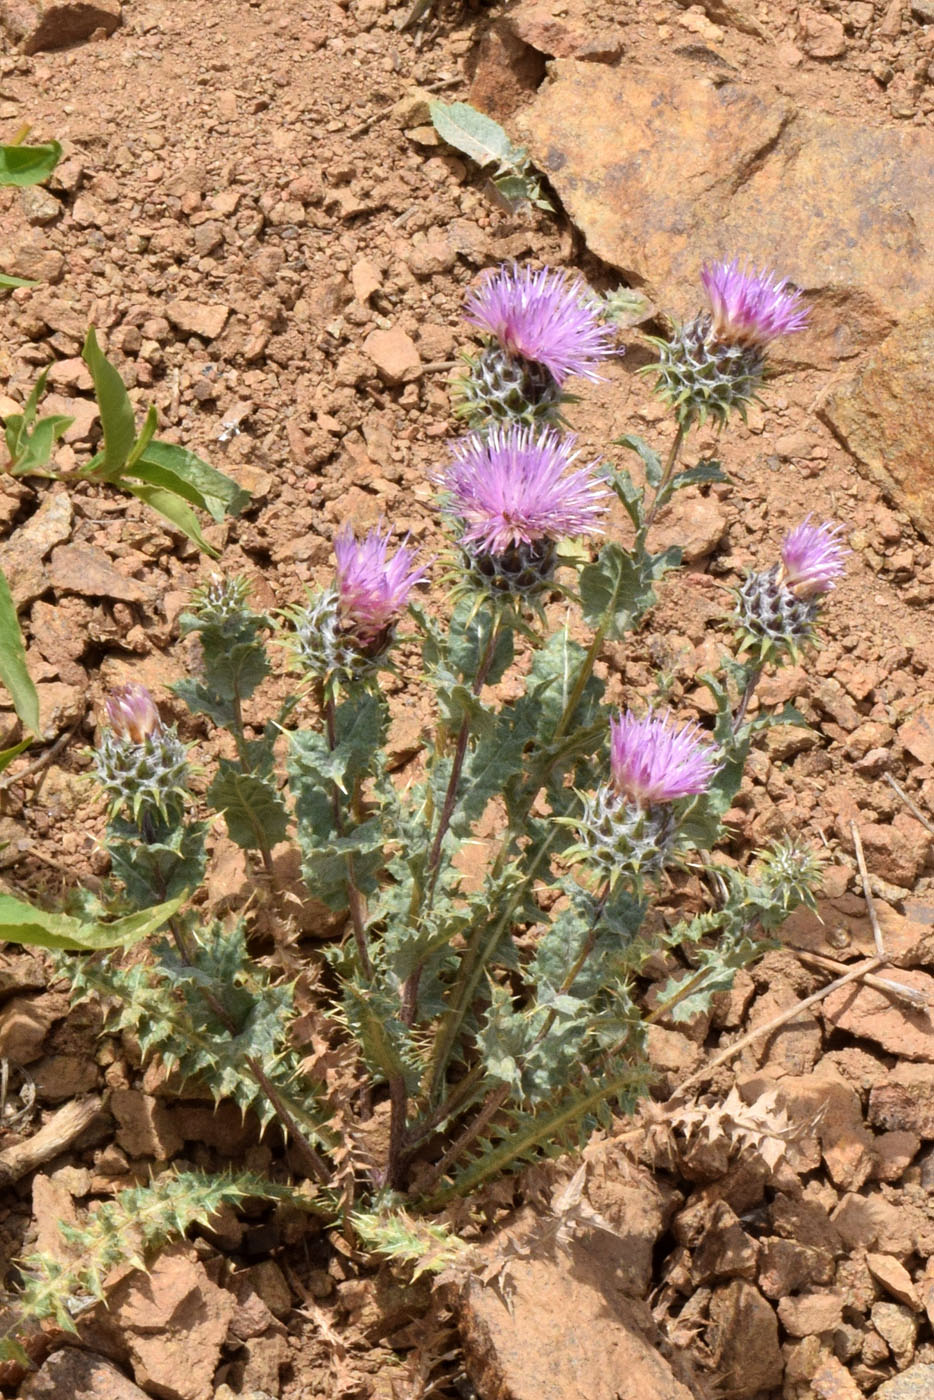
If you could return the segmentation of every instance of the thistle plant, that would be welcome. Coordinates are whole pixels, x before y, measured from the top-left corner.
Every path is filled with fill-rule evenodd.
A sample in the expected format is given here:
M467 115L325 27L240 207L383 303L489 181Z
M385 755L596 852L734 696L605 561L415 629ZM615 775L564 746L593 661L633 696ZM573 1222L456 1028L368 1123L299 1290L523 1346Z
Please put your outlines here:
M721 430L734 410L744 418L748 404L758 398L766 373L768 348L775 339L804 329L809 315L801 293L767 269L756 269L736 258L702 266L701 278L710 308L697 314L691 321L675 327L669 339L647 337L658 350L658 360L643 371L656 377L655 391L671 408L677 421L676 431L649 522L667 499L667 492L686 433L709 418Z
M482 334L485 344L478 356L467 357L468 373L458 384L459 398L458 411L474 429L501 422L559 423L563 404L572 401L563 388L570 375L597 380L596 365L613 352L614 332L601 317L591 294L580 278L569 280L562 271L545 268L538 271L513 265L489 274L467 298L464 316Z
M820 870L808 850L786 841L754 856L746 866L713 866L702 857L726 836L723 824L757 733L795 713L746 715L762 667L785 664L816 634L820 606L842 571L840 527L806 520L785 538L780 563L746 581L737 594L738 651L704 681L716 700L712 723L677 715L646 695L622 713L609 705L595 664L606 641L625 642L654 605L658 580L681 562L677 548L652 553L647 539L655 512L682 485L724 479L716 462L677 472L637 437L618 440L644 461L644 487L618 465L585 461L539 410L572 373L591 375L610 346L610 333L564 274L505 268L487 280L468 307L510 373L547 376L545 398L500 396L485 429L466 436L432 472L450 542L440 617L418 601L431 565L383 522L360 539L346 526L336 536L333 580L275 617L252 610L244 581L217 578L198 591L180 627L200 640L199 674L173 687L177 697L229 738L200 802L190 794L189 757L146 693L127 689L110 697L96 767L110 810L107 841L124 904L144 908L198 889L204 872L206 820L221 812L233 842L260 855L255 900L289 934L275 882L274 847L295 843L307 894L345 920L347 936L328 945L322 1026L357 1054L357 1095L343 1086L339 1101L309 1078L293 1043L295 942L287 982L253 952L249 916L231 926L182 908L143 960L98 953L69 966L78 994L104 996L115 1026L134 1030L145 1054L284 1132L294 1145L293 1164L322 1186L336 1170L362 1221L383 1221L405 1195L409 1210L430 1209L526 1162L584 1143L597 1125L631 1109L652 1079L644 1041L649 1019L689 1017L729 983L794 908L812 901ZM797 328L805 314L782 285L727 265L709 272L711 356L730 341L742 356L761 353L764 335ZM386 757L391 704L379 681L402 645L419 648L432 719L422 753L404 775ZM687 865L709 876L707 908L650 936L647 914L666 894L665 872ZM245 722L243 702L261 700L273 645L296 679L292 692L260 728ZM677 967L647 1015L642 994L660 944ZM607 505L615 493L635 528L630 549L607 537ZM374 1157L359 1132L358 1113L386 1114L385 1151ZM680 435L693 420L676 394L669 398ZM466 846L489 853L482 869L464 867Z

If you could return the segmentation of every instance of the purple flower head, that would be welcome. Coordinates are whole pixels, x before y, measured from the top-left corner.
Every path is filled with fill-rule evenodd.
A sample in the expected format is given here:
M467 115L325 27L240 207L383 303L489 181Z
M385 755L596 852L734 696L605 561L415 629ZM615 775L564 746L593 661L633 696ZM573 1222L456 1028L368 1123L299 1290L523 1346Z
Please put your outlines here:
M130 740L134 744L141 745L146 739L162 732L162 721L151 694L145 686L137 683L129 683L114 688L106 698L104 706L107 723L117 737Z
M812 525L811 514L785 536L781 548L781 580L798 598L810 598L829 592L843 572L845 555L849 552L839 541L844 527L827 522Z
M573 436L513 425L484 434L474 433L453 446L453 462L435 478L451 498L445 509L464 524L461 544L477 546L483 554L498 555L512 547L543 539L551 540L600 532L606 497L610 494L594 471L596 465L568 470L575 457Z
M579 277L569 281L564 271L545 268L539 271L513 264L488 275L469 295L464 308L467 321L495 338L508 354L544 365L559 386L571 374L598 381L593 364L613 353L613 329L602 322L583 282Z
M706 791L718 767L712 746L700 740L702 732L696 724L675 728L670 711L659 717L651 713L640 719L628 711L611 720L610 757L612 785L621 796L641 807L668 802Z
M703 265L700 275L712 309L711 338L717 342L764 350L775 337L804 329L810 311L802 304L802 293L790 288L786 278L780 280L768 269L759 270L734 260Z
M348 524L335 539L336 577L341 618L347 629L363 647L370 644L389 628L404 607L411 589L425 577L425 569L413 565L415 552L406 547L406 538L391 558L386 558L392 531L390 526L382 534L378 526L358 542Z

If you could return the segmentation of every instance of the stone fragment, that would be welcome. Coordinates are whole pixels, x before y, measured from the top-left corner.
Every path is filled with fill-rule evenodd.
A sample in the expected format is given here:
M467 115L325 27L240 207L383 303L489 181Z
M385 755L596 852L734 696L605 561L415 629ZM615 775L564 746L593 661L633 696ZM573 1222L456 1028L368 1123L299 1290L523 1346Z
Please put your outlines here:
M118 0L0 0L0 24L10 37L27 55L68 46L90 38L98 29L109 35L116 29L121 20L121 6Z
M92 376L80 356L54 362L50 367L48 373L48 381L49 386L67 393L84 393L93 391L94 386Z
M898 738L903 748L920 763L926 765L934 765L934 707L924 706L902 725L898 732Z
M799 12L799 36L802 48L808 56L818 59L831 59L842 56L846 51L847 46L843 25L839 19L820 10L803 7Z
M914 1353L918 1329L918 1319L909 1308L889 1301L880 1301L873 1305L870 1315L873 1326L886 1342L899 1365L904 1366L910 1362Z
M94 1353L73 1347L66 1347L51 1354L37 1372L27 1378L19 1390L20 1400L61 1400L65 1397L86 1398L90 1400L149 1400L144 1391L131 1381L108 1360Z
M86 707L86 685L76 685L55 681L50 682L37 682L36 689L39 704L40 726L40 733L43 738L52 739L77 720Z
M379 270L373 262L364 258L354 263L351 272L351 282L356 300L365 305L371 296L381 289L382 278Z
M508 16L495 21L486 28L477 45L468 100L475 107L500 121L507 119L533 95L544 75L545 63L543 55L517 35Z
M258 1137L259 1126L253 1114L242 1114L233 1102L225 1100L216 1105L182 1102L173 1104L169 1110L174 1128L182 1139L214 1148L229 1156L240 1156Z
M759 1250L757 1242L750 1237L742 1227L735 1213L725 1202L720 1201L711 1210L708 1227L693 1252L691 1270L695 1282L702 1285L723 1281L732 1277L755 1278Z
M778 1323L775 1312L755 1286L743 1280L736 1280L714 1291L709 1304L709 1324L707 1338L722 1395L733 1400L741 1400L762 1390L768 1390L781 1385L784 1365L778 1338Z
M117 1143L132 1157L149 1157L164 1161L170 1160L181 1148L183 1140L173 1123L171 1115L165 1105L153 1097L134 1089L113 1090L110 1101L110 1108L118 1124Z
M825 1356L814 1371L811 1383L813 1394L820 1400L863 1400L863 1394L847 1369L836 1356Z
M778 1301L778 1316L785 1330L793 1337L803 1337L833 1330L842 1320L843 1298L839 1292L828 1290L807 1293L792 1297L786 1297Z
M38 1096L45 1102L60 1102L92 1091L97 1088L98 1067L94 1060L85 1056L65 1054L53 1054L42 1058L31 1070Z
M137 1382L162 1400L205 1400L213 1394L213 1379L236 1303L233 1294L213 1284L203 1264L191 1256L190 1246L184 1243L160 1254L148 1274L135 1271L116 1285L109 1299L110 1316L123 1334Z
M88 597L102 597L133 603L143 603L151 600L151 593L144 585L121 572L104 551L93 545L61 545L53 551L49 569L49 582L57 592L77 594Z
M921 1305L916 1286L906 1268L893 1256L871 1252L866 1255L866 1262L871 1274L892 1297L915 1310L919 1310Z
M934 977L919 970L898 970L893 979L927 996L927 1006L915 1006L878 989L859 983L852 983L829 995L821 1004L821 1013L830 1025L846 1031L860 1038L872 1040L891 1053L909 1060L934 1062Z
M374 364L381 378L390 385L399 384L417 378L421 372L421 360L417 346L410 336L399 326L394 326L387 330L375 330L368 335L363 346L364 351Z
M19 608L38 597L49 585L42 561L53 547L69 538L72 526L73 510L68 490L53 489L44 499L38 510L25 525L19 527L0 547L0 566L6 576L14 601Z
M874 1393L874 1400L929 1400L934 1393L934 1363L917 1363L891 1379L884 1381Z
M911 0L911 16L920 23L927 25L934 24L934 0Z
M696 562L711 555L725 539L730 524L721 504L715 497L706 497L694 488L687 488L677 494L656 527L655 541L658 548L663 549L676 545L682 549L682 559L685 564Z
M6 1059L17 1065L29 1064L41 1055L46 1037L51 1026L67 1014L67 998L57 993L46 993L37 997L15 997L0 1006L0 1059Z
M168 303L165 313L169 320L178 330L187 335L194 335L206 340L212 340L218 337L223 330L230 313L229 307L218 304L207 304L178 299Z
M587 0L558 8L547 0L520 0L519 4L511 8L506 19L509 30L521 41L539 53L555 58L575 58L612 63L620 57L624 50L622 34L610 28L596 30Z
M874 1158L873 1134L865 1127L859 1096L852 1087L836 1076L820 1071L803 1077L784 1076L778 1083L779 1098L794 1124L817 1136L825 1165L835 1185L841 1189L858 1190L871 1174Z
M690 1400L690 1392L676 1379L669 1365L646 1338L652 1323L647 1309L615 1293L611 1312L590 1268L582 1272L568 1267L568 1259L536 1257L510 1261L508 1304L497 1289L471 1279L457 1298L456 1305L469 1376L479 1394L509 1400L542 1400L542 1396L586 1396L588 1400L618 1400L621 1376L630 1394L657 1400ZM560 1345L556 1345L555 1318L573 1318L574 1327L563 1332ZM581 1247L577 1241L571 1246L575 1254Z
M761 1248L758 1271L758 1285L767 1298L778 1299L795 1292L811 1284L828 1284L833 1280L834 1270L833 1254L828 1251L781 1238L769 1238L760 1242Z
M892 501L906 511L925 538L934 539L934 430L930 415L914 412L915 405L928 401L934 390L934 310L929 305L909 316L876 348L855 375L833 388L818 411L867 476L878 483Z
M897 1182L907 1169L920 1149L920 1138L914 1133L903 1131L891 1131L877 1135L875 1142L876 1163L873 1174L876 1179L886 1182Z
M899 1062L890 1071L886 1078L872 1088L870 1093L868 1115L870 1124L890 1130L900 1130L915 1133L924 1140L934 1139L934 1077L927 1064Z
M558 58L547 81L520 117L533 160L547 175L592 252L636 282L651 300L682 317L693 315L703 300L698 281L699 264L709 250L741 247L754 263L774 265L808 291L813 330L775 347L775 354L813 363L829 363L878 341L897 319L928 300L934 275L934 246L919 245L916 229L934 223L934 185L927 177L934 161L934 132L870 127L856 120L834 117L776 98L773 88L676 76L662 68L614 68ZM927 402L924 391L911 402Z

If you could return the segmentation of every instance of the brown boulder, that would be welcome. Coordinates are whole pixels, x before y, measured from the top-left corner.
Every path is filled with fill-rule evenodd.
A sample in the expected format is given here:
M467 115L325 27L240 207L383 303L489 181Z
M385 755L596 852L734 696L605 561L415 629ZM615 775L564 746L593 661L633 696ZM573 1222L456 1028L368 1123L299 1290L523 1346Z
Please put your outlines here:
M791 339L780 353L824 364L876 342L896 320L927 301L934 276L934 249L920 242L916 231L934 219L934 187L928 177L934 158L934 132L867 125L794 106L771 88L682 76L673 67L637 70L560 59L522 119L533 159L548 176L593 253L635 279L652 300L680 315L692 314L703 301L697 274L704 258L744 253L755 263L774 265L808 291L813 308L813 333Z
M66 1347L53 1353L45 1362L39 1371L25 1381L19 1392L21 1400L60 1400L64 1397L85 1397L89 1400L147 1400L145 1393L113 1366L111 1362L98 1355L71 1347Z
M65 47L87 39L99 29L111 34L121 22L121 6L119 0L0 0L0 26L28 54Z
M934 423L929 413L922 411L934 392L934 307L927 305L919 309L882 342L859 371L831 392L819 412L867 476L878 483L894 502L905 509L925 538L934 539ZM914 731L906 725L906 737L911 740Z

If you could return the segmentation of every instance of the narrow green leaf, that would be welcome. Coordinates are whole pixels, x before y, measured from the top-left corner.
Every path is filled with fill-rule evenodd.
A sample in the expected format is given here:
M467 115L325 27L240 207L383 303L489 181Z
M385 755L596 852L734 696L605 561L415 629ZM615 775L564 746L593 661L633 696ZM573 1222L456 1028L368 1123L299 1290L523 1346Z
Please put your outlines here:
M14 758L31 746L33 741L32 738L26 738L18 744L4 750L0 751L0 773L7 768Z
M17 715L30 732L38 736L40 728L39 704L36 689L27 669L25 653L15 605L5 576L0 570L0 679L12 698Z
M213 558L217 558L219 553L204 538L197 518L186 503L179 495L157 486L144 483L136 483L124 478L120 483L126 490L149 505L189 538L204 552Z
M27 186L42 182L52 173L62 154L62 146L55 140L37 146L13 145L0 145L0 185Z
M153 439L158 421L157 411L154 404L149 406L143 427L128 457L125 469L128 473L139 460Z
M9 895L0 895L0 940L50 949L89 951L118 947L130 947L161 927L176 913L183 900L178 898L107 924L78 918L59 913L49 913Z
M116 368L101 351L93 327L88 330L82 356L93 378L103 431L104 445L99 467L94 474L106 480L111 480L121 475L136 441L135 415L123 381Z
M22 415L10 415L6 421L6 442L11 451L10 473L18 477L40 472L49 464L56 442L65 435L75 419L65 415L51 415L36 422L31 432Z
M39 285L38 281L13 276L9 274L0 273L0 288L34 287Z

